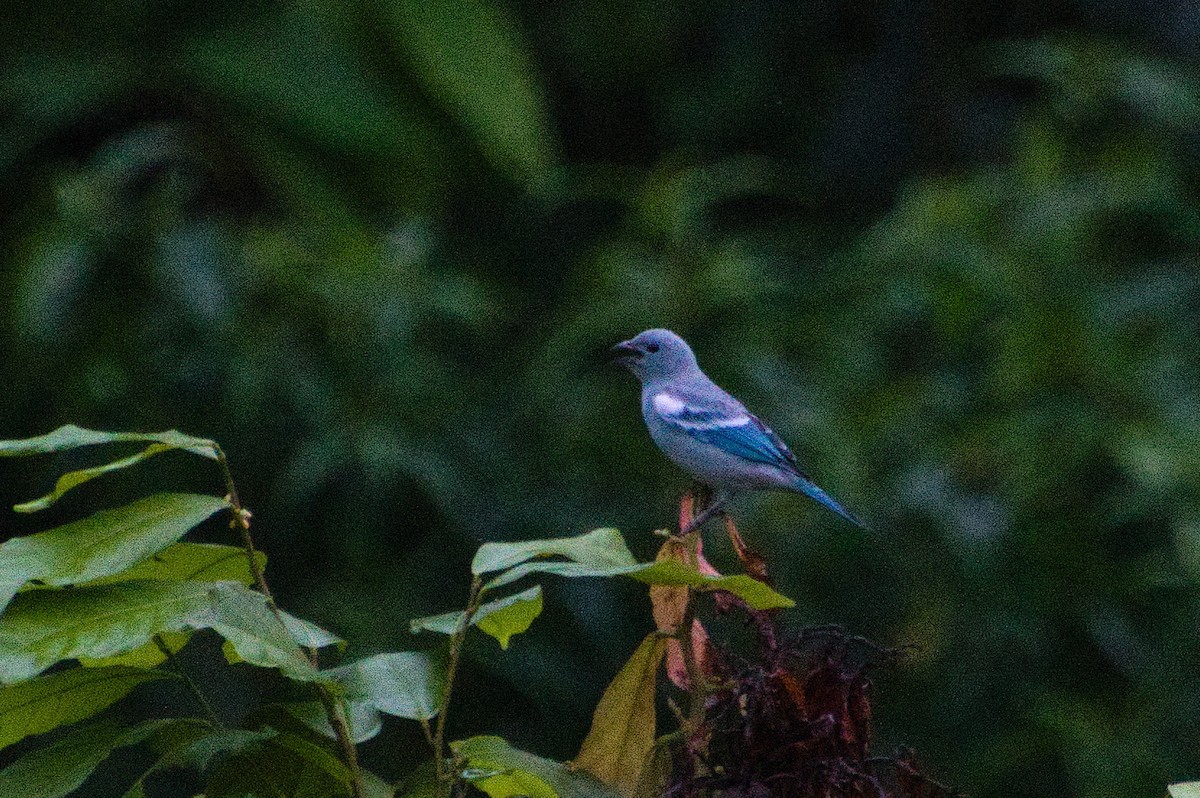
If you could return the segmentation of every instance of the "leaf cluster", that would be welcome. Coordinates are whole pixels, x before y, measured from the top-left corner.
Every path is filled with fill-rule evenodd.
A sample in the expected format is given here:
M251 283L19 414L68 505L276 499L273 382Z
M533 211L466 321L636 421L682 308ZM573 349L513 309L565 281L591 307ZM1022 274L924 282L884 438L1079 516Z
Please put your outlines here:
M479 629L507 649L513 637L527 631L543 609L542 585L521 586L535 577L632 579L660 590L724 594L759 610L792 606L792 602L762 582L743 575L725 577L677 557L639 564L616 529L599 529L576 537L482 545L472 563L472 586L466 609L415 619L410 630L448 636L448 655L425 651L380 652L328 668L321 663L322 648L337 656L346 645L335 635L278 607L264 578L265 560L250 538L250 513L241 505L222 449L214 442L176 433L102 433L68 425L38 438L0 442L0 456L23 456L139 442L148 445L139 453L63 474L50 494L16 508L25 513L46 508L89 479L133 467L164 451L180 450L214 461L222 471L228 494L159 493L0 544L0 751L21 743L26 752L0 771L0 794L61 798L80 787L100 763L121 749L140 745L153 751L153 764L126 789L125 798L153 795L155 775L170 769L190 769L203 781L205 798L251 795L374 798L396 795L397 788L359 766L355 746L380 734L386 715L420 723L431 746L431 764L401 782L406 795L446 795L472 785L494 798L602 798L613 793L632 796L655 738L653 722L656 676L669 640L664 631L650 633L602 699L592 731L572 767L514 749L497 736L446 741L445 724L458 658L469 629ZM220 637L227 666L244 665L275 672L290 687L291 698L275 702L295 724L233 726L214 709L179 655L197 634ZM194 711L129 723L110 710L144 685L169 681L191 691ZM184 535L216 516L241 533L241 545L190 542Z

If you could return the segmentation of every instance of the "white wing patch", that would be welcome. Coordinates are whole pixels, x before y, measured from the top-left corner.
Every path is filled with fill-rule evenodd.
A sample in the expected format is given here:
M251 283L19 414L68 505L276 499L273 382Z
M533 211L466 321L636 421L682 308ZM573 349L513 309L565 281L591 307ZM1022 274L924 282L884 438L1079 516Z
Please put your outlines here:
M706 426L727 428L732 427L740 427L749 424L751 420L749 416L745 415L740 415L723 419L717 419L707 422Z
M686 404L665 392L657 393L653 398L653 404L656 411L665 416L673 416L677 415L686 408Z
M687 403L665 392L661 392L653 396L652 403L655 409L661 416L682 427L697 429L728 428L744 426L751 422L751 417L742 412L732 416L721 416L719 412L699 410L689 407Z

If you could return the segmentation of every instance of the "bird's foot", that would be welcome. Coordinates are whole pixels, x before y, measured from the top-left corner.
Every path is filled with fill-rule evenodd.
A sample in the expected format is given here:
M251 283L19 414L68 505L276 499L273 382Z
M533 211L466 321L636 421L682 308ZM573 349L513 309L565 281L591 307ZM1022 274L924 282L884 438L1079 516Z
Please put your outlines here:
M680 537L686 537L702 527L706 522L719 513L723 513L727 497L719 496L698 515L694 516L680 531Z

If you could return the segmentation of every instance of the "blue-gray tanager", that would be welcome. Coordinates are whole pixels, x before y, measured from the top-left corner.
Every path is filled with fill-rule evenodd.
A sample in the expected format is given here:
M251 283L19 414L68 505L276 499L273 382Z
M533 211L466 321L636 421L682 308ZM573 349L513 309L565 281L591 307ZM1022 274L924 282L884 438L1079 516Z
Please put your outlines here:
M781 489L803 493L860 527L865 525L800 471L794 456L780 438L737 400L715 384L701 370L691 349L681 337L666 329L650 329L613 347L615 361L629 369L642 383L642 413L652 439L668 457L714 491L713 501L683 532L694 530L722 509L735 491Z

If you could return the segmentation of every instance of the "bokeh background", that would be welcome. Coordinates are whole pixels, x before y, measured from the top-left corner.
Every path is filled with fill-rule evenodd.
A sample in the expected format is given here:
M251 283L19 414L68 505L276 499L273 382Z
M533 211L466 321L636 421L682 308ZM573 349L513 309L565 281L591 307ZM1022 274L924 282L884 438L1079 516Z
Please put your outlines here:
M900 666L877 675L879 746L914 745L933 774L977 797L1158 795L1167 781L1200 776L1200 384L1200 195L1200 7L1192 2L784 0L351 0L8 3L0 14L0 437L30 436L69 421L103 429L180 429L220 440L229 453L283 604L347 636L354 654L434 645L409 635L407 619L462 604L470 555L481 540L558 536L614 525L647 557L688 481L654 450L641 425L633 378L602 364L603 348L648 326L669 326L690 339L710 373L777 428L818 481L874 526L866 535L797 496L744 498L735 514L798 605L790 625L837 622L886 644L919 646ZM453 723L457 734L495 732L545 756L572 756L602 688L650 625L644 592L633 585L548 582L548 613L503 656L489 638L473 645ZM219 489L215 473L180 456L167 476L148 466L79 490L51 522L158 484ZM399 724L365 747L368 764L394 777L423 755L417 733ZM41 494L64 461L0 463L0 496L7 505ZM4 513L0 536L46 524ZM728 546L712 535L711 559L733 569ZM255 685L223 696L233 710Z

